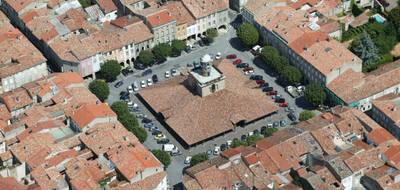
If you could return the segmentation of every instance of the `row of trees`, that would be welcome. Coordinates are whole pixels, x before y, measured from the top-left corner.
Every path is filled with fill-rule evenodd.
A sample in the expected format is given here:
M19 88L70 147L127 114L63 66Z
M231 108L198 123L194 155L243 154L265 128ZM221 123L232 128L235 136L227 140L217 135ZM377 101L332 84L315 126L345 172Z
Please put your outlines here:
M186 45L185 41L179 40L173 40L170 45L167 43L161 43L155 46L154 46L152 50L149 50L141 51L137 59L137 61L145 65L145 66L149 66L153 65L156 61L163 61L167 59L167 57L172 56L177 56L181 55L181 52L185 49Z
M137 120L136 116L129 112L129 111L128 107L126 103L121 101L116 101L118 102L114 102L111 106L111 108L117 115L118 119L126 129L134 134L139 140L142 144L147 138L147 133L145 129L139 126L138 120Z

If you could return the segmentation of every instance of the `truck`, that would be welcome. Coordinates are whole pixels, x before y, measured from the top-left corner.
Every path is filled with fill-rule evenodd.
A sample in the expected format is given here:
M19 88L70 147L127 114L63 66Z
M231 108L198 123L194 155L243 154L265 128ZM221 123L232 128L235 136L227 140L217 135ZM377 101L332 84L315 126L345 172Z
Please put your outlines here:
M165 144L162 146L162 150L167 151L165 152L170 152L174 150L177 150L177 147L173 144Z
M285 89L285 91L289 93L293 98L296 98L300 96L301 95L296 87L292 86L287 86Z

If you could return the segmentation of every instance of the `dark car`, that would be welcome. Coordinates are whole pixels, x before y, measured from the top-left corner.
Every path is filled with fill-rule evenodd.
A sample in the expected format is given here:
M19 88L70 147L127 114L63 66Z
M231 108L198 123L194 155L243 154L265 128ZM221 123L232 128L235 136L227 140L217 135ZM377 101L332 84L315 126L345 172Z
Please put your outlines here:
M263 76L259 75L251 75L250 78L252 80L263 80Z
M288 117L291 121L296 121L297 119L296 115L292 112L291 112L287 115Z
M265 83L265 80L256 80L256 83L259 85L261 85Z
M225 57L228 59L236 59L237 58L236 54L230 54Z
M190 46L186 46L185 50L183 50L187 53L189 53L193 50L192 49Z
M220 148L222 152L223 151L224 151L228 148L226 144L221 144Z
M195 69L198 68L202 67L200 66L202 65L198 62L195 62L194 60L193 64Z
M123 81L119 81L113 86L116 88L118 88L123 85Z
M121 96L125 94L129 94L129 93L125 91L121 91L119 95Z
M120 100L125 100L123 101L130 100L129 93L125 94L124 94L120 96Z
M161 58L157 60L156 59L155 64L159 65L167 61L167 59L163 58Z
M264 88L263 89L264 92L269 92L273 91L273 87L266 87Z
M156 83L160 80L158 80L158 77L155 73L152 77L152 81L155 83Z
M144 76L148 75L152 73L152 70L150 69L145 70L143 73L142 71L142 76Z
M134 68L140 70L144 70L146 67L144 64L140 63L136 63L135 65L134 63Z
M162 132L161 131L153 130L152 133L152 135L157 136L155 135L162 134Z
M144 128L149 128L149 129L153 127L154 127L154 123L150 122L152 123L146 123L144 124Z
M285 102L285 98L276 98L275 101L277 103L284 103Z
M271 96L276 95L278 94L276 90L274 91L267 92L267 95Z
M133 73L134 72L130 66L127 67L121 70L121 73L125 76L126 76Z
M235 66L238 68L244 68L249 67L249 64L247 63L241 63Z
M269 83L265 82L266 83L260 84L260 88L263 88L261 89L268 87L269 87Z
M157 144L166 144L170 142L170 140L166 138L162 139L157 140Z
M152 120L147 118L143 118L142 121L142 123L151 123L152 121Z

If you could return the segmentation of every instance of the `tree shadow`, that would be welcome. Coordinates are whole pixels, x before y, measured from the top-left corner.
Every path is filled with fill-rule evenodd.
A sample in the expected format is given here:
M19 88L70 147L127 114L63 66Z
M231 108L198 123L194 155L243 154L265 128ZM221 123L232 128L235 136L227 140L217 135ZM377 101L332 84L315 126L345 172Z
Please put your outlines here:
M311 110L315 109L315 107L306 101L304 96L302 96L296 99L295 100L295 104L299 107L306 110Z
M242 43L238 37L233 37L235 38L231 38L229 41L230 45L235 49L239 51L243 52L249 49L247 49L247 48L242 45Z

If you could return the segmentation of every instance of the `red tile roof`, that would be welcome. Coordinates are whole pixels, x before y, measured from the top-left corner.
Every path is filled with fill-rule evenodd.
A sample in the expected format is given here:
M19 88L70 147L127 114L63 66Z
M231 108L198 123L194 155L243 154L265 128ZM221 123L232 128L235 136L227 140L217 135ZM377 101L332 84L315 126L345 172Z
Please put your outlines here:
M101 104L95 104L83 105L82 107L75 111L71 117L77 124L81 129L85 127L96 118L101 118L116 117L116 115L107 104L103 103L99 103Z
M174 19L171 15L167 10L163 10L161 11L150 15L146 18L149 23L153 28L156 27L163 25L164 25L173 21L174 21Z
M111 0L96 0L96 1L101 9L103 9L106 14L117 10L117 8L113 1Z
M383 128L379 128L381 129L376 129L369 133L368 134L368 139L372 141L377 145L379 145L384 143L390 140L394 140L395 138L394 136L385 129Z

